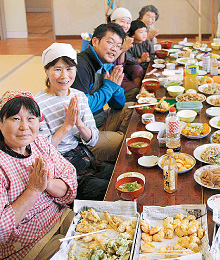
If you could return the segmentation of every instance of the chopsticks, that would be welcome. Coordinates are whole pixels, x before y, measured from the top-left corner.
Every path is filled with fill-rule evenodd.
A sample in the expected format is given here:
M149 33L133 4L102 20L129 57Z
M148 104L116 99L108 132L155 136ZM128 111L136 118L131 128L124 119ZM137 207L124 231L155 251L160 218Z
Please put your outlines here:
M147 253L142 253L142 255L147 255L145 256L150 255L158 255L156 254L160 255L162 254L163 255L185 255L186 252L189 252L193 253L195 252L190 249L184 249L182 250L169 250L157 252Z
M145 106L155 105L159 103L145 103L143 104L131 106L128 106L128 108L142 107Z
M77 238L90 235L104 232L108 229L102 229L104 230L100 230L88 233L81 234L68 237L60 239L58 240L61 242Z

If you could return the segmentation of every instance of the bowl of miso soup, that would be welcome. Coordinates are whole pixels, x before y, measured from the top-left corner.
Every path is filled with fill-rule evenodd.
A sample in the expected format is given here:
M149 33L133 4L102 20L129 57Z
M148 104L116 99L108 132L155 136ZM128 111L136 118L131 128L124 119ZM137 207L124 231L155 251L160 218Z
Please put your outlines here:
M127 141L127 145L130 152L136 155L141 156L146 155L146 153L150 150L151 144L151 140L147 139L149 138L141 137L134 137L136 138L131 138Z
M125 177L121 179L120 179L116 182L115 187L118 193L119 197L120 197L125 200L133 200L137 198L143 193L144 189L144 180L140 178L136 177Z

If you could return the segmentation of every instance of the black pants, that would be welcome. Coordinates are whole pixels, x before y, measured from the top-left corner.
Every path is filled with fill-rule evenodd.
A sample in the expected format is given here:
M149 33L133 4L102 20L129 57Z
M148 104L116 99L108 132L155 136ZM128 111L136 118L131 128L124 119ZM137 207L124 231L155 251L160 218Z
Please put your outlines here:
M76 168L77 174L78 185L77 194L77 199L86 200L103 200L114 168L114 165L106 162L100 162L95 159L91 152L86 146L82 145L78 145L77 148L71 150L62 155Z

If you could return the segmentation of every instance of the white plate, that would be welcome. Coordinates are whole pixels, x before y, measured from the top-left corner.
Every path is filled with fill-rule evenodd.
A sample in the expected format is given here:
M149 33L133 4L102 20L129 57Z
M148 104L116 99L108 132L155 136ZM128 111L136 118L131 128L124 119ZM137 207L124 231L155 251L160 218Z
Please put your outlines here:
M183 43L182 45L174 44L172 47L172 48L177 49L181 49L183 47Z
M195 136L185 135L181 133L181 135L182 135L187 138L192 139L201 139L207 136L208 134L209 136L210 131L211 133L211 129L209 126L209 132L207 134L203 135L199 136ZM204 124L200 123L189 123L192 125L197 125L201 126Z
M153 138L153 134L151 132L145 131L139 131L135 132L131 134L131 138L140 137L142 137L147 138L151 140Z
M195 158L192 156L188 154L184 154L193 160L194 162L193 166L190 168L186 170L180 171L178 171L178 174L181 174L189 171L195 166L196 162ZM158 162L158 166L162 169L163 169L161 165L161 163L165 157L167 155L163 155L159 158Z
M208 52L212 51L212 48L201 47L200 49L201 50L199 51Z
M153 103L157 103L157 99L152 97L141 97L138 99L138 103L150 103L148 104Z
M214 147L212 146L220 148L220 144L205 144L200 146L199 146L194 150L193 154L196 159L201 162L208 164L215 164L213 163L207 162L201 159L201 155L206 149L206 148L210 147Z
M181 57L183 58L179 58L175 61L177 61L177 63L184 65L185 65L186 61L190 58L186 57Z
M159 122L153 122L155 123L150 123L145 126L145 128L149 131L154 132L152 133L156 132L155 133L160 131L161 129L165 128L165 123Z
M206 187L207 188L212 189L219 190L219 188L213 188L206 185L201 182L200 176L203 171L208 169L219 168L219 165L208 165L204 166L198 169L194 172L194 178L196 182L202 186Z
M201 53L197 55L196 58L200 60L202 60L204 53ZM219 59L220 57L220 55L216 54L215 54L217 59Z
M167 87L171 86L175 86L173 85L177 86L180 86L184 83L181 81L168 81L165 85L164 83L164 88L167 89ZM171 83L174 82L174 84L172 85L169 85ZM166 85L168 84L169 86Z
M207 72L203 70L198 70L198 76L203 76L207 74Z
M220 95L212 95L208 97L206 101L207 103L213 106L220 107L216 105L214 105L211 101L211 99L216 98L220 98Z
M165 60L163 59L154 59L154 63L157 64L161 64L165 63Z
M207 201L207 205L210 210L213 211L214 207L215 209L217 205L220 205L220 194L215 194L217 195L214 195L210 197L209 198Z
M136 172L126 172L128 173L124 173L118 176L117 181L123 178L128 177L137 177L141 179L143 179L143 180L145 184L145 178L143 174Z
M220 116L220 107L211 107L207 109L206 110L206 114L210 117L215 117Z
M151 155L153 156L143 156L138 159L138 164L144 167L145 167L149 168L157 165L158 161L159 158L157 156Z
M208 95L212 95L215 93L207 93L205 92L205 88L209 87L208 86L208 84L203 84L199 86L198 89L201 93ZM215 94L218 95L220 94L220 91L219 86L218 88L213 86L212 91L213 92L219 92L219 94ZM210 102L210 101L211 100L207 101Z
M153 64L152 66L153 68L162 69L165 67L165 64Z
M176 48L172 49L169 49L169 53L176 53L181 52L180 48ZM178 46L179 46L179 45L178 44ZM182 46L181 45L181 47L182 47Z
M217 129L220 129L220 126L217 125L220 119L220 116L216 116L216 117L211 118L209 122L210 126L211 126Z
M213 139L216 134L220 134L220 130L218 130L213 133L212 134L210 137L210 143L214 143L213 140Z
M202 94L196 93L198 95L202 97L202 101L199 102L204 102L206 100L206 96ZM185 93L186 94L182 94L176 97L176 101L180 101L178 100L180 96L185 95L187 94Z
M205 48L209 45L202 43L200 47L195 47L195 43L193 46L194 49L199 50L201 49L199 48Z
M187 47L191 47L195 44L191 42L187 42L183 44L185 45L183 46Z

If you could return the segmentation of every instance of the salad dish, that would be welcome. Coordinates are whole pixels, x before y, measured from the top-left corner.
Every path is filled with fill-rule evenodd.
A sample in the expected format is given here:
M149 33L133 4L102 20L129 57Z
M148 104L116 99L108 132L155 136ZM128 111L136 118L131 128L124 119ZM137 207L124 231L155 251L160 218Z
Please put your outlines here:
M211 143L215 143L220 144L220 130L216 131L210 136L210 141Z
M220 94L220 84L214 82L212 83L204 84L198 87L198 89L201 93L209 95L218 94Z
M196 170L194 174L194 178L197 183L207 188L214 189L220 189L220 166L218 165L206 165Z
M205 76L199 76L197 77L198 81L198 85L208 84L209 83L213 83L214 81L211 77Z
M215 106L220 106L220 95L212 95L208 97L206 101L207 101L208 104Z
M211 129L207 123L201 124L203 123L187 123L184 127L181 132L182 135L190 139L201 139L207 136L211 131Z
M179 174L181 174L189 171L194 167L195 163L196 163L195 158L188 154L184 153L174 153L174 157L177 163L178 173ZM164 162L167 156L166 154L162 156L161 156L158 161L158 165L162 170L163 168Z
M205 144L198 147L194 150L194 157L198 160L204 163L211 164L220 164L220 144Z
M212 117L214 118L210 119L209 123L210 125L211 126L215 128L220 129L220 116L216 116L218 117Z

